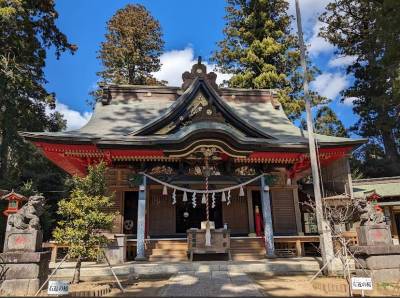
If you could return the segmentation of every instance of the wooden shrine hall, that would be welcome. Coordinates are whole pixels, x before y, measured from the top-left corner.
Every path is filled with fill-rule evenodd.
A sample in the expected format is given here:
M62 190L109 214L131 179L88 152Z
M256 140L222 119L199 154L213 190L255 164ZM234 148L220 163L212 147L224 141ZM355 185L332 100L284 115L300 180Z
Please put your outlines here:
M79 130L60 132L26 132L21 134L40 149L47 158L71 175L85 175L88 165L102 160L107 163L107 181L110 192L114 192L115 203L114 208L118 213L112 233L128 235L128 243L135 244L138 258L148 257L152 260L165 259L167 252L161 250L167 244L177 252L185 240L189 229L201 227L201 222L210 219L217 229L226 228L230 233L232 249L245 250L255 246L263 251L258 256L274 255L282 243L296 243L298 249L306 240L318 242L315 216L300 203L308 198L302 191L302 179L310 175L307 132L297 127L287 118L278 99L277 90L260 90L221 88L216 85L216 73L207 72L206 66L200 62L182 75L183 83L181 87L114 85L104 85L102 98L97 102L93 115L87 124ZM346 194L351 196L352 189L348 163L348 157L352 150L365 141L327 136L316 134L324 192L329 195ZM207 190L206 199L200 191ZM265 236L265 246L262 238L260 232Z

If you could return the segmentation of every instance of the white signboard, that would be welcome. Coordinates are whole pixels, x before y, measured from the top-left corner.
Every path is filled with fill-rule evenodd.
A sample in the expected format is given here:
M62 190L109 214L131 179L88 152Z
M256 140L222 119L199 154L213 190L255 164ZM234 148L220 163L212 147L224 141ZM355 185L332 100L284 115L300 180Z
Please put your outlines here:
M354 290L371 290L373 289L372 278L368 277L352 277L351 282L353 291Z
M48 294L51 295L67 295L69 292L69 282L65 281L49 281L48 286Z

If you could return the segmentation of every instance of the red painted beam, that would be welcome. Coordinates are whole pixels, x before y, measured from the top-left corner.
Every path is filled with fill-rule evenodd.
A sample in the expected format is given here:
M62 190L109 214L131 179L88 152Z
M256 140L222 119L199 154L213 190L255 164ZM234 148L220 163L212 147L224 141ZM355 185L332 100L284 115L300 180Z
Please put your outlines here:
M257 152L257 151L252 153L247 157L250 158L299 158L302 154L303 153L289 152Z
M33 142L34 145L41 150L48 159L71 175L85 176L87 172L87 168L89 164L103 160L111 165L113 157L160 157L164 156L163 150L131 150L115 149L103 150L99 149L93 144L64 144L41 142ZM83 154L87 153L92 154L96 157L76 156L70 154L73 153Z
M342 158L352 150L353 146L345 146L347 147L325 148L318 148L319 156L319 161L321 166L325 166L338 159ZM302 154L300 157L300 161L296 162L293 166L289 171L290 178L292 178L298 173L308 170L311 166L310 160L308 155Z
M73 157L69 156L65 156L64 153L58 152L54 152L43 150L42 149L43 154L51 161L59 167L71 175L85 176L87 174L87 170L88 162L81 158Z
M137 157L161 157L165 156L163 150L140 150L120 149L108 149L103 151L107 154L108 152L112 157L116 156L123 157L132 157L130 156Z

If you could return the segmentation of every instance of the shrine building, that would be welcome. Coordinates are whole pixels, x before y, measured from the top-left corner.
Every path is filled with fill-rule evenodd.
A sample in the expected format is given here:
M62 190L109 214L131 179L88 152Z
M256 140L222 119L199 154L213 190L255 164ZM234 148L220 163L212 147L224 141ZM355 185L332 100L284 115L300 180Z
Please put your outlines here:
M117 85L104 85L102 99L97 102L91 120L79 130L60 132L23 132L23 137L33 143L48 159L71 175L85 175L88 165L104 160L107 165L107 181L110 192L114 192L115 203L113 209L118 213L112 233L128 235L128 244L136 247L138 257L148 256L150 260L167 259L167 252L159 252L152 257L149 243L166 240L173 246L173 242L185 241L188 228L201 228L201 222L207 218L215 224L215 229L226 228L230 231L232 249L237 248L237 260L255 256L242 248L248 243L260 243L263 253L258 252L259 257L297 249L297 255L304 255L307 242L318 242L315 216L300 203L307 199L302 180L311 174L307 132L297 127L288 119L279 102L276 90L221 88L216 84L216 74L207 70L205 65L200 62L182 75L183 83L181 87ZM316 134L324 196L342 195L353 196L348 160L351 151L365 141ZM266 250L260 235L259 216L263 219ZM172 259L186 258L175 254Z

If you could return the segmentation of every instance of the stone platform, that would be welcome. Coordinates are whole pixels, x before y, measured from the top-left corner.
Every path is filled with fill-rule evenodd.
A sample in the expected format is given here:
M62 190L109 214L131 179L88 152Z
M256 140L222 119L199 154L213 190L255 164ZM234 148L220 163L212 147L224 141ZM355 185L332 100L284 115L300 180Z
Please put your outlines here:
M236 273L261 273L271 275L311 275L316 273L320 268L322 262L320 257L302 257L300 258L285 258L267 259L256 261L222 261L168 262L130 262L114 266L113 267L117 275L122 278L126 278L130 276L135 276L143 278L168 277L181 272L218 272L222 271ZM87 281L103 280L106 278L112 278L112 274L109 268L104 264L97 264L93 262L91 263L83 263L81 271L81 279ZM60 279L71 279L73 275L75 265L74 261L63 264L54 277ZM334 265L337 271L341 270L341 264L339 260ZM51 263L49 267L55 268L59 263Z
M50 252L31 252L11 251L0 254L7 269L4 280L1 285L0 294L6 296L33 296L39 288L45 281L47 278L49 270Z
M357 276L371 276L374 282L398 282L400 279L400 245L373 246L357 246L351 248L357 260L355 264L356 272Z

